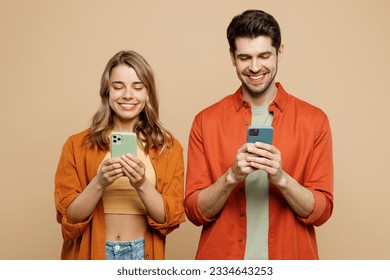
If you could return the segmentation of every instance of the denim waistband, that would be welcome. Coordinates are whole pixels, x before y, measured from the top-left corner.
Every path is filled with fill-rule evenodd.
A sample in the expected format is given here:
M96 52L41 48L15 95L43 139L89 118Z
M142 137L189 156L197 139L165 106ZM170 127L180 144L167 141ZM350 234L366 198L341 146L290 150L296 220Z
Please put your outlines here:
M129 241L114 241L106 240L106 260L144 260L144 237L135 240Z
M111 246L113 247L119 245L120 247L124 247L129 246L131 247L135 246L144 242L144 237L142 237L135 240L127 241L116 241L106 240L106 246Z

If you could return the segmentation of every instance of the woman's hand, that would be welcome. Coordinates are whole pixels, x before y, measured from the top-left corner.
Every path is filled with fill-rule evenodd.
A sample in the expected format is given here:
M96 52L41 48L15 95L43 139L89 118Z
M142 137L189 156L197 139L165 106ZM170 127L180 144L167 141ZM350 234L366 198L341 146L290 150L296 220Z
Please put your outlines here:
M93 179L86 187L81 194L77 196L69 206L67 210L67 218L69 223L75 224L81 222L86 221L93 212L98 202L101 198L105 189L113 183L117 179L124 175L120 162L120 158L110 158L103 161L97 175Z
M146 169L146 167L144 163L138 158L130 154L125 154L127 155L122 156L120 162L124 176L128 177L130 183L135 189L139 189L145 181Z
M124 174L128 178L130 183L137 191L141 199L145 206L148 213L156 222L161 223L165 223L165 212L163 200L161 194L157 191L155 186L147 179L146 174L146 167L144 163L138 158L130 154L125 154L127 155L121 157L120 163Z
M125 175L123 171L123 168L121 164L121 159L119 158L110 158L103 161L97 175L96 176L96 183L102 187L104 189L108 187L110 185L117 179Z

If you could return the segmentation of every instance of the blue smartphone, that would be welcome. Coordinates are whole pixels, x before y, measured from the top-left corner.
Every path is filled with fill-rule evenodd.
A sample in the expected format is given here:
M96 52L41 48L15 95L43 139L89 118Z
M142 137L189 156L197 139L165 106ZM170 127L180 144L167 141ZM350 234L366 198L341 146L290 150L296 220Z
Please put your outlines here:
M264 143L271 144L272 146L273 138L273 134L274 130L272 126L249 126L247 130L247 143L263 142Z
M110 140L111 152L111 156L112 158L121 157L121 156L129 153L135 156L137 156L137 138L135 133L129 132L112 132Z

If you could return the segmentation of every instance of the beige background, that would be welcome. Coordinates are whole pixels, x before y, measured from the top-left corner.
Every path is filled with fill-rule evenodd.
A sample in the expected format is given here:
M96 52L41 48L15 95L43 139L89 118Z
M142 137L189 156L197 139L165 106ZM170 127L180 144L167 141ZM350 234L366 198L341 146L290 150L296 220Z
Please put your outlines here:
M151 64L156 74L161 102L161 118L164 124L172 130L187 151L188 134L193 118L198 111L237 89L239 83L230 61L225 33L228 24L233 16L249 8L263 9L274 15L281 25L285 54L277 78L289 92L322 108L329 116L333 130L335 169L335 210L331 220L317 230L321 259L390 259L389 178L390 139L388 109L389 97L388 81L390 56L390 2L386 0L271 1L249 0L233 1L220 0L182 1L178 0L152 1L125 0L103 1L26 1L0 0L0 117L1 121L0 154L0 259L59 259L61 240L60 226L56 223L53 199L53 178L62 145L68 136L86 128L99 103L98 93L100 76L108 59L119 50L132 49L141 53ZM167 259L194 259L200 229L187 222L167 238Z

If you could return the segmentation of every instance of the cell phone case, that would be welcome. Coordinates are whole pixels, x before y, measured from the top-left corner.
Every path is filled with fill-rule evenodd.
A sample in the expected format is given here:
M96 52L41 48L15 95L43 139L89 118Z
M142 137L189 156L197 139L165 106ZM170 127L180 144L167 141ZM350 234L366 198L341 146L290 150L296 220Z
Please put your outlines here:
M250 143L261 142L265 143L270 144L272 145L273 139L273 134L274 130L272 126L249 126L247 130L247 142Z
M112 132L111 137L111 157L115 158L129 153L135 156L137 156L137 138L135 133L129 132Z

